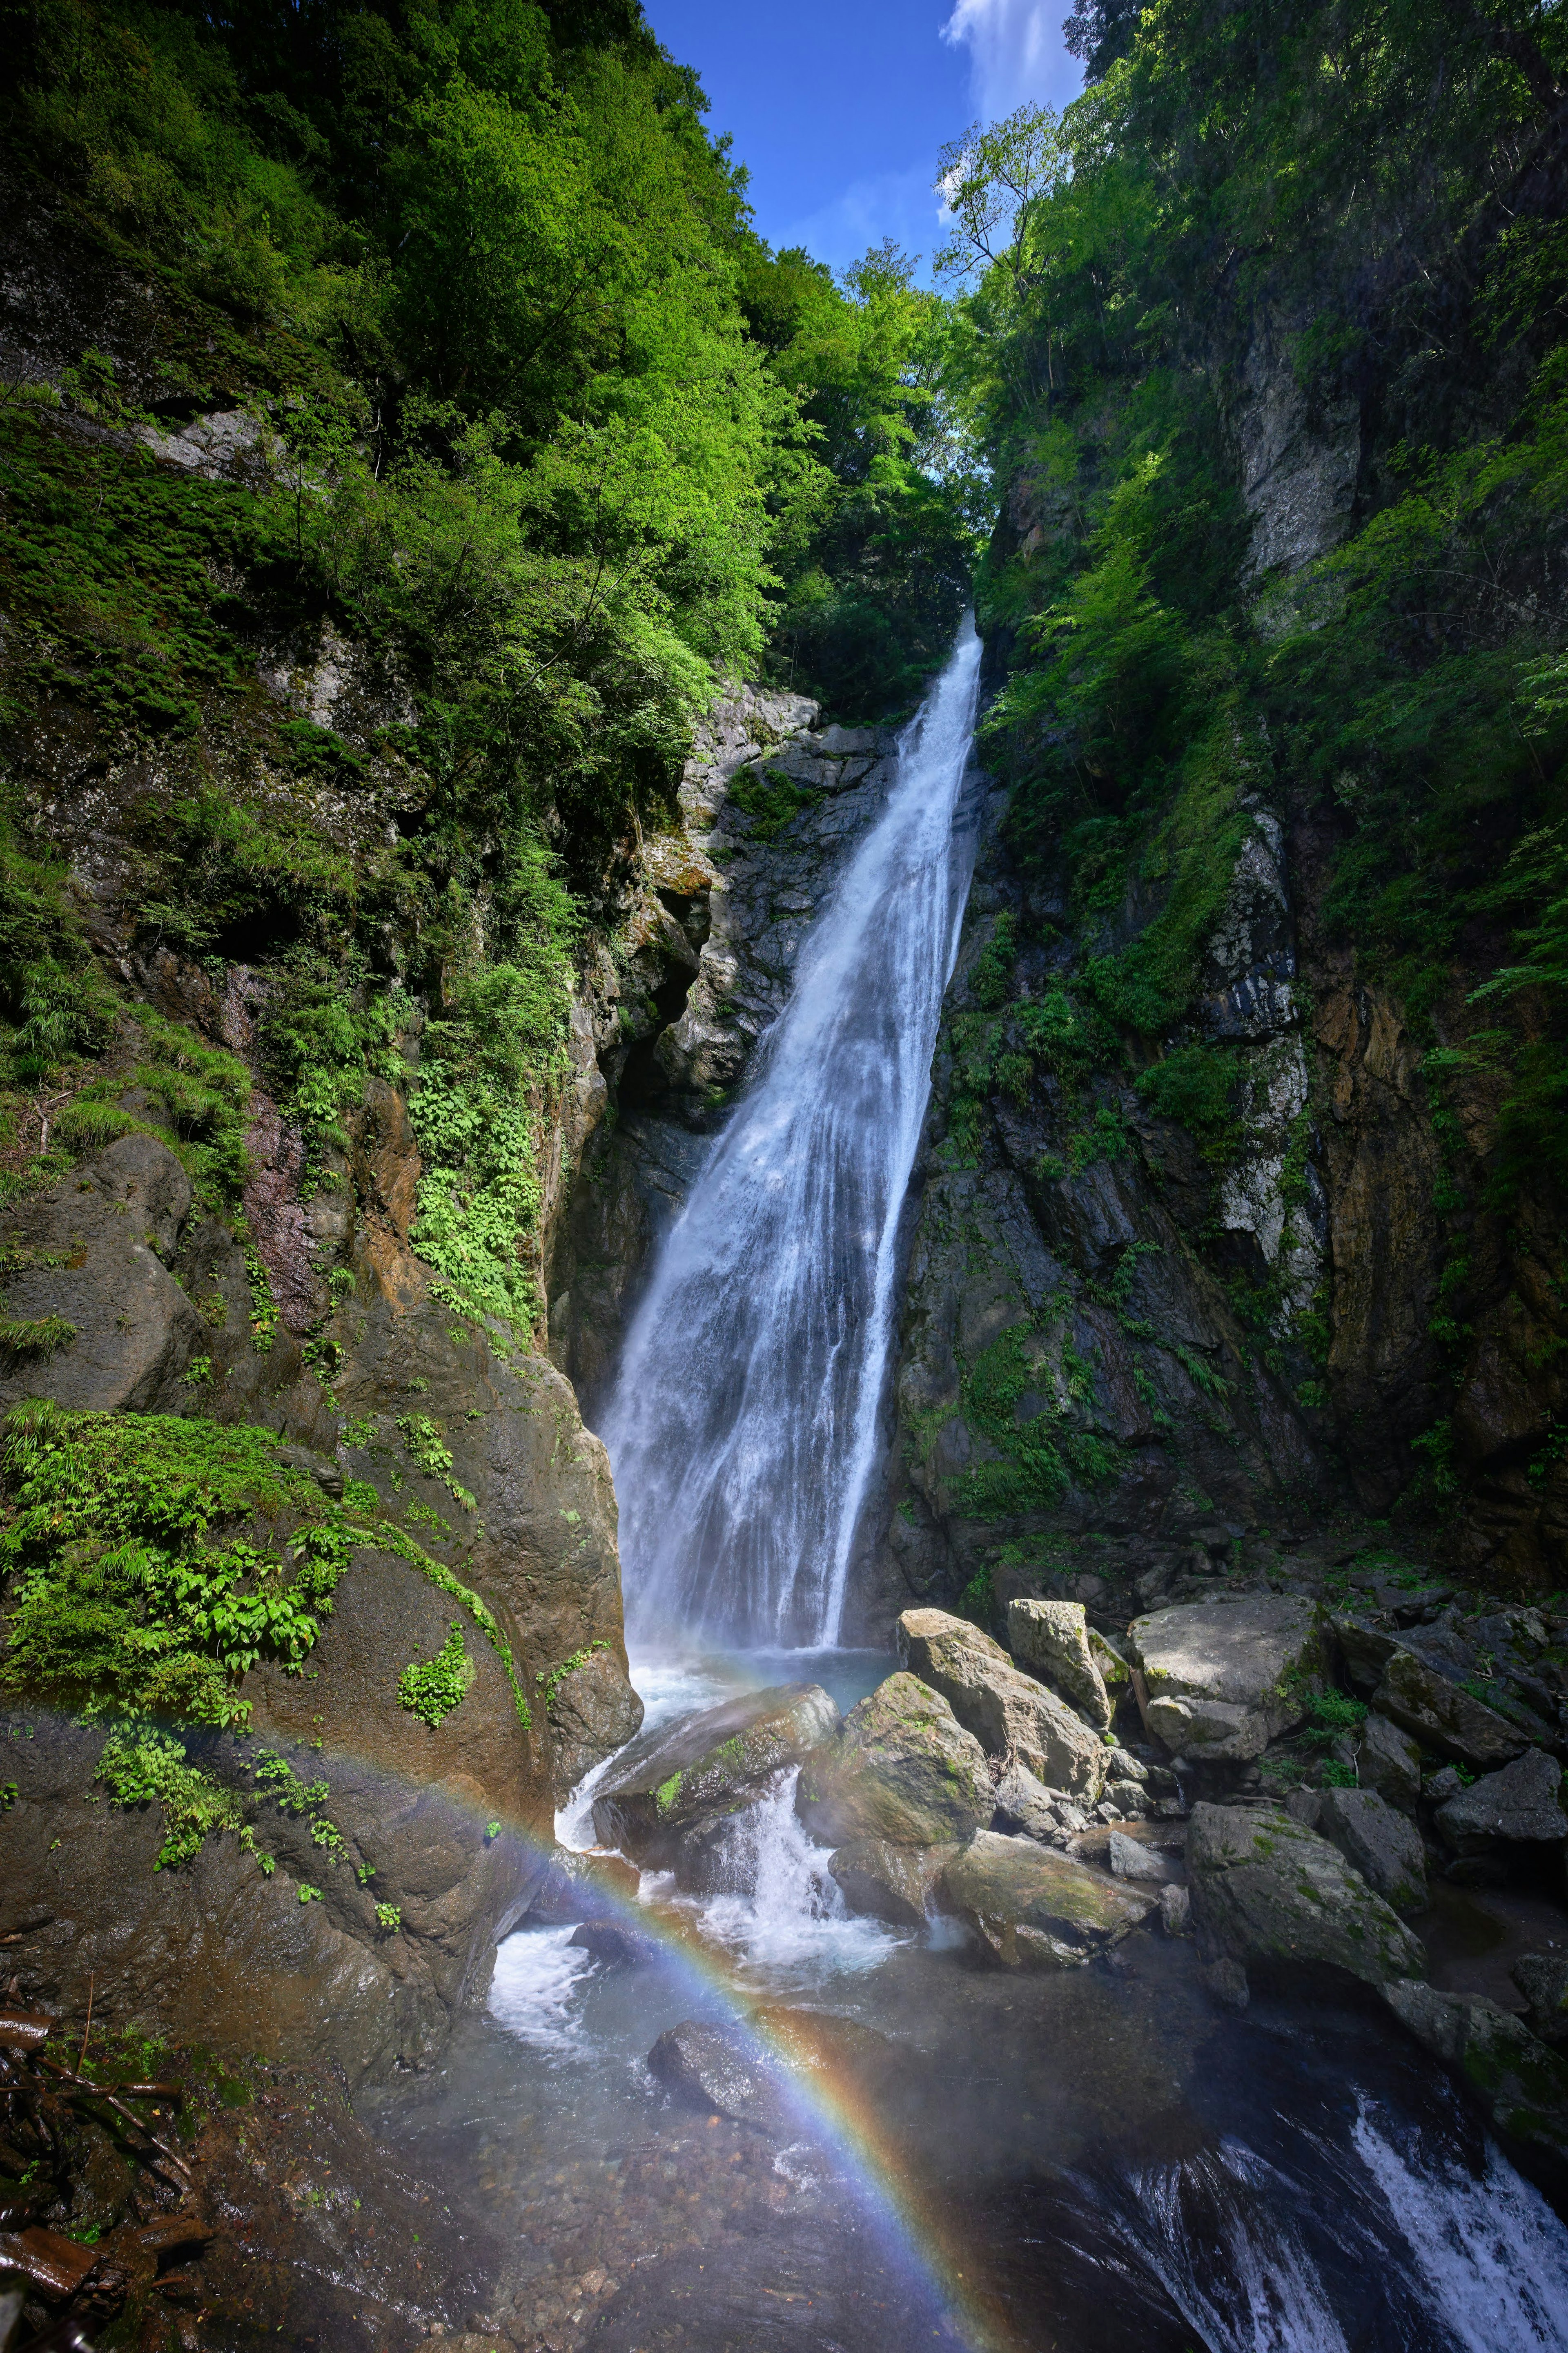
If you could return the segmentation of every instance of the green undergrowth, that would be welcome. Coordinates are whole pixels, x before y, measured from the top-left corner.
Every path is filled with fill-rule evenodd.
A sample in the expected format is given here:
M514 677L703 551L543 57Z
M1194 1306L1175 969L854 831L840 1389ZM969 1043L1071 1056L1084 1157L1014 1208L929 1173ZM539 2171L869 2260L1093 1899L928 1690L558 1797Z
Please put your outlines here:
M210 1830L241 1827L237 1799L191 1758L186 1736L249 1726L244 1678L262 1660L302 1673L356 1548L390 1551L458 1603L498 1654L523 1728L531 1716L509 1645L488 1605L383 1510L372 1489L357 1487L342 1505L328 1502L311 1478L281 1463L275 1432L162 1416L69 1413L42 1398L14 1409L0 1438L0 1480L5 1504L0 1547L6 1641L0 1686L110 1727L100 1778L127 1805L155 1798L165 1811L164 1863L186 1860ZM289 1770L262 1757L257 1775L287 1810L310 1810L313 1842L339 1853L343 1841L317 1803L326 1790L295 1790Z
M1091 1393L1091 1371L1061 1328L1055 1350L1035 1339L1026 1325L1012 1326L972 1360L961 1361L959 1411L972 1437L980 1440L993 1459L978 1461L951 1482L953 1508L965 1516L987 1522L1050 1510L1060 1502L1074 1481L1095 1484L1114 1474L1117 1457L1113 1446L1076 1423L1075 1411Z
M731 782L725 806L739 810L751 820L747 839L769 845L800 815L813 807L824 797L820 789L801 785L780 768L742 769Z
M411 1662L399 1679L398 1695L401 1705L435 1729L461 1704L473 1682L475 1670L466 1651L461 1623L454 1620L443 1646L427 1661Z

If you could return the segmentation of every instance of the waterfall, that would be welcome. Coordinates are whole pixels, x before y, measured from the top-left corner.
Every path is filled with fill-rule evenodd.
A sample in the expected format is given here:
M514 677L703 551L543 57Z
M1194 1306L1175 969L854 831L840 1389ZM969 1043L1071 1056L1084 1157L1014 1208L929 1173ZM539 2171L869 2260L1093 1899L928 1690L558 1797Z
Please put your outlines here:
M629 1335L603 1430L616 1477L628 1618L644 1635L698 1630L744 1643L830 1647L838 1638L851 1546L877 1452L879 1410L892 1326L898 1227L924 1115L942 1000L952 967L973 850L952 824L972 737L981 645L967 619L949 664L900 741L896 778L885 810L856 852L801 954L795 993L764 1045L756 1071L664 1243Z

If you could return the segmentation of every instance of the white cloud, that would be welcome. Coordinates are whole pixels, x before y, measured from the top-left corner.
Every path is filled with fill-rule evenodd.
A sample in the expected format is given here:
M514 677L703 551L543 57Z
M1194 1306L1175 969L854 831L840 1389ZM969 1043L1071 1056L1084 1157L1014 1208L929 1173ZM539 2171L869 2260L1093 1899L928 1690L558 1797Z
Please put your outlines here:
M825 205L791 223L773 238L777 248L803 245L810 254L837 270L860 259L868 249L890 236L901 248L924 257L920 277L927 278L932 252L945 238L941 224L941 203L931 189L930 166L919 165L902 172L886 172L855 180Z
M1069 0L959 0L942 33L952 45L967 47L970 56L972 100L982 118L997 120L1026 101L1048 102L1059 108L1079 92L1082 69L1066 50L1060 23L1068 12Z

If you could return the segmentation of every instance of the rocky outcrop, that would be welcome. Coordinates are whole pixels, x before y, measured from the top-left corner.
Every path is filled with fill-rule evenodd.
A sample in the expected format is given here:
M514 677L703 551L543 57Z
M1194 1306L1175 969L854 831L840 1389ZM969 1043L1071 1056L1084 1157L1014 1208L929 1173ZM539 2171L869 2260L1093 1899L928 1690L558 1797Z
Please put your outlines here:
M1421 1913L1428 1903L1425 1851L1416 1827L1371 1788L1348 1789L1330 1787L1322 1790L1317 1827L1392 1909L1406 1918Z
M1313 1416L1296 1392L1313 1372L1300 1335L1321 1273L1324 1208L1310 1158L1300 1167L1309 1077L1294 998L1294 921L1279 821L1249 799L1227 899L1206 953L1194 1035L1225 1043L1245 1097L1244 1147L1221 1180L1179 1126L1154 1114L1119 1073L1097 1074L1080 1102L1027 1049L1073 955L1127 944L1160 903L1136 891L1095 941L1068 938L1066 896L1020 881L1000 828L1001 796L985 807L974 885L933 1070L933 1106L895 1371L898 1430L887 1522L866 1604L872 1625L895 1618L907 1599L949 1604L972 1586L1000 1614L1014 1599L1069 1599L1121 1622L1187 1581L1215 1577L1249 1525L1297 1528L1337 1492ZM1266 1344L1238 1322L1226 1284L1239 1277L1272 1303Z
M1186 1850L1194 1926L1207 1949L1240 1964L1327 1965L1378 1987L1417 1975L1425 1968L1424 1949L1381 1896L1375 1894L1335 1847L1277 1808L1224 1807L1200 1802L1193 1811Z
M1458 1855L1477 1855L1503 1841L1537 1845L1562 1845L1568 1838L1568 1817L1563 1802L1563 1768L1555 1758L1531 1749L1508 1766L1479 1779L1437 1809L1436 1823L1447 1845Z
M817 705L801 697L746 685L732 690L699 723L678 794L679 823L669 831L642 838L610 915L615 947L599 952L587 975L574 1050L596 1101L546 1247L551 1353L593 1412L619 1354L619 1341L650 1254L672 1221L761 1040L788 999L800 947L858 839L882 808L897 739L886 731L816 728ZM613 1099L616 1118L602 1123L597 1114Z
M1091 1645L1084 1607L1081 1603L1016 1597L1007 1610L1007 1635L1013 1656L1022 1666L1055 1687L1094 1731L1103 1734L1110 1728L1113 1709L1101 1668Z
M967 1837L992 1817L994 1795L985 1756L977 1739L959 1724L946 1699L910 1672L894 1673L850 1711L834 1738L809 1758L800 1776L796 1802L799 1816L813 1838L837 1849L870 1838L912 1848L932 1847Z
M1524 1736L1456 1680L1402 1647L1390 1657L1373 1697L1377 1710L1425 1746L1483 1771L1521 1755L1527 1744Z
M1528 2025L1540 2040L1555 2047L1568 2043L1568 1957L1536 1953L1524 1955L1513 1965L1510 1975L1528 2003Z
M1440 1992L1419 1981L1394 1981L1382 1989L1391 2008L1422 2045L1450 2067L1498 2131L1560 2163L1568 2159L1568 2061L1539 2041L1521 2021L1489 1999Z
M885 1839L865 1838L840 1848L831 1856L829 1869L851 1912L876 1917L902 1927L921 1927L931 1915L933 1893L946 1865L960 1850L956 1841L924 1848L898 1844Z
M628 1749L594 1797L595 1833L604 1843L623 1849L647 1869L673 1869L682 1886L700 1887L707 1866L735 1817L752 1805L776 1775L813 1756L838 1727L838 1710L827 1694L817 1685L784 1685L738 1698L661 1728Z
M1153 1906L1152 1900L1082 1864L1028 1840L985 1831L976 1833L946 1865L940 1882L939 1903L962 1921L985 1951L1003 1966L1028 1970L1052 1970L1080 1966L1120 1941L1145 1920Z
M947 1701L958 1721L974 1735L989 1756L1019 1763L1047 1787L1096 1799L1104 1782L1106 1761L1103 1745L1077 1715L1046 1687L1015 1667L1003 1648L969 1622L936 1609L902 1612L896 1631L900 1660Z
M1319 1654L1315 1612L1310 1602L1284 1597L1258 1596L1171 1608L1134 1621L1128 1638L1145 1678L1147 1725L1173 1753L1195 1758L1244 1760L1259 1756L1269 1741L1301 1720Z
M1407 1814L1414 1814L1421 1789L1421 1760L1419 1744L1375 1710L1365 1718L1358 1745L1356 1762L1359 1785L1378 1794L1390 1805Z

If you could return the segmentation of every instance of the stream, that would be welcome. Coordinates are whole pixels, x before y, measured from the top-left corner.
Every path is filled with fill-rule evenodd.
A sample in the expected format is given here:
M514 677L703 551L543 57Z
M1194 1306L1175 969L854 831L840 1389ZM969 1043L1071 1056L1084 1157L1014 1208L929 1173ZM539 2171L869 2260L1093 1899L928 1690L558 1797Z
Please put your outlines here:
M1508 2353L1568 2347L1568 2230L1483 2135L1446 2080L1371 2000L1257 1996L1243 2018L1215 2009L1189 1940L1140 1934L1098 1965L1036 1977L985 1967L942 1921L903 1933L853 1915L795 1812L788 1771L733 1828L721 1894L689 1899L645 1872L636 1908L658 1948L643 1968L612 1967L574 1944L572 1926L522 1927L501 1946L486 2013L458 2028L439 2071L384 2095L412 2162L429 2176L474 2183L515 2252L493 2309L520 2342L608 2353L731 2353L773 2345L891 2353L923 2345L997 2353ZM857 1525L873 1484L897 1282L899 1227L928 1099L930 1062L971 863L963 802L979 666L969 628L902 744L898 781L804 952L797 991L667 1240L631 1330L605 1429L616 1474L633 1675L652 1728L752 1687L819 1681L846 1710L890 1670L888 1657L837 1645ZM688 2018L742 2023L788 2084L785 2128L767 2134L674 2107L645 2063L658 2035ZM587 1848L598 1767L558 1818L562 1844Z

